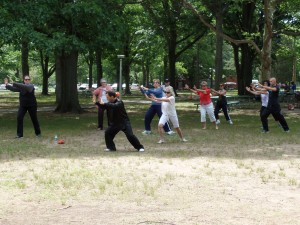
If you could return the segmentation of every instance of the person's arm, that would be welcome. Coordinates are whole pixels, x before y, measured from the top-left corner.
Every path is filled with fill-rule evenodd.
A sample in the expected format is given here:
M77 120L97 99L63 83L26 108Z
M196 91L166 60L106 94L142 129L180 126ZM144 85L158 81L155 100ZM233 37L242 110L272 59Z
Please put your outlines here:
M34 89L34 85L32 84L14 83L13 82L13 87L15 87L22 91L28 92L31 93Z
M6 78L5 77L4 82L6 89L14 92L20 92L20 90L18 88L14 87L10 84L9 83L8 79Z
M258 86L261 88L265 89L266 90L273 91L274 92L279 91L279 87L278 89L276 85L276 87L265 86L259 83L258 82Z
M170 101L167 97L161 98L157 98L153 95L151 95L151 98L148 98L152 101L157 102L170 102Z
M191 89L186 83L185 85L185 89L189 90L196 94L197 94L197 91L193 89Z

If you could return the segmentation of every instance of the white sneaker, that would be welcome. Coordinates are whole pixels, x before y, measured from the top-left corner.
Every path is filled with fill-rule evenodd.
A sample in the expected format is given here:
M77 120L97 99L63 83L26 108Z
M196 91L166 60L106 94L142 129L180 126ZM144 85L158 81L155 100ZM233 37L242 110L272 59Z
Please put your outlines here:
M172 135L176 133L175 132L171 130L172 131L167 132L168 135Z
M138 150L140 151L138 152L144 152L145 151L144 148L142 148Z
M229 124L232 125L233 125L233 124L232 120L229 120Z
M151 134L151 131L145 130L142 132L142 134L147 135Z
M160 144L164 143L164 140L160 140L156 143Z
M217 125L221 123L219 119L215 121L217 122L216 123Z
M107 152L115 151L117 150L112 150L107 148L103 150Z
M184 138L180 141L185 142L186 142L188 141Z

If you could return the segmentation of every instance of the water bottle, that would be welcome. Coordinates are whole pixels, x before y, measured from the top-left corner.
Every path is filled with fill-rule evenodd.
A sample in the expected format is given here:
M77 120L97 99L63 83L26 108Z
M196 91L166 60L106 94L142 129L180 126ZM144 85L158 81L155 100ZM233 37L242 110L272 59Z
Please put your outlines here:
M54 144L57 144L58 140L58 136L56 134L54 137Z

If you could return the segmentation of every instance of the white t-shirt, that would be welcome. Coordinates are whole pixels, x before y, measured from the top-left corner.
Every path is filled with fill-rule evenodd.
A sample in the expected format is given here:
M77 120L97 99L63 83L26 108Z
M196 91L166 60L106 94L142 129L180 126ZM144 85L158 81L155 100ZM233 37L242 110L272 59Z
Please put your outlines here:
M269 96L269 92L265 93L267 94L261 94L261 100L262 106L267 107L268 105Z
M169 116L177 116L176 110L175 107L175 97L173 96L168 97L170 98L164 97L161 99L169 99L169 102L167 102L163 101L162 104L162 113Z
M106 90L104 89L102 90L102 94L101 98L104 103L107 103L108 101L106 95Z

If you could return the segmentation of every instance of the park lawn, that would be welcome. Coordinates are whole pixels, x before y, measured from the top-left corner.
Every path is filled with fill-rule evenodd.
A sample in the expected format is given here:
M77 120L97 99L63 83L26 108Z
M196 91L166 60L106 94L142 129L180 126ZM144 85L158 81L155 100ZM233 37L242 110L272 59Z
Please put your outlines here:
M215 131L213 124L208 124L208 130L201 130L199 112L195 111L194 102L178 101L177 106L180 124L188 143L182 143L176 135L166 137L166 144L157 145L158 137L156 130L157 118L152 122L153 135L143 136L143 116L149 104L140 104L140 98L127 97L123 99L136 99L136 103L125 103L135 133L145 147L145 153L135 151L121 132L115 139L118 152L104 152L104 131L96 131L97 114L95 108L91 106L82 114L56 114L49 112L38 112L43 136L36 139L29 117L25 118L24 139L15 141L16 123L15 113L0 113L1 134L0 147L0 224L177 224L299 224L300 180L300 170L299 109L284 112L291 130L290 134L283 132L270 116L270 133L261 135L258 109L238 109L231 112L234 125L227 125L222 114L220 129ZM64 145L54 144L54 134L65 141Z

